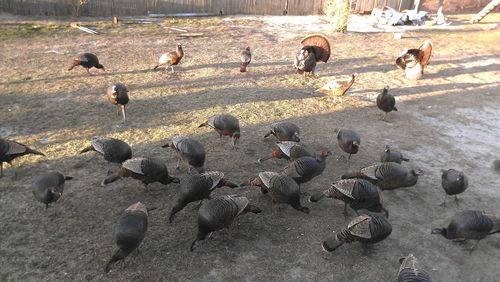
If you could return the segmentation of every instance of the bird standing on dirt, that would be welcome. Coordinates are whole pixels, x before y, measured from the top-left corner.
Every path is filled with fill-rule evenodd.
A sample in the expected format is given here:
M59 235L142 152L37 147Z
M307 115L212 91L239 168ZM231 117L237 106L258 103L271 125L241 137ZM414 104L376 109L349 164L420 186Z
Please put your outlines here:
M349 154L348 159L349 161L352 154L357 154L358 151L360 146L360 138L359 134L355 131L350 129L336 128L333 132L337 134L337 141L339 146L342 150L343 151Z
M391 150L389 145L386 145L385 148L384 152L381 154L380 159L381 162L394 162L400 164L404 161L408 162L410 160L409 159L403 156L403 154L397 151Z
M65 176L59 172L54 171L42 174L38 176L33 180L32 185L32 191L34 196L36 200L46 205L46 209L48 208L50 203L54 203L54 217L56 214L56 209L55 204L62 195L64 188L65 181L73 178L69 176Z
M406 47L396 61L396 66L405 72L405 75L407 78L416 80L420 79L423 75L425 67L429 64L430 56L431 58L433 46L431 40L427 40L417 49L407 49Z
M307 147L303 144L292 141L284 141L276 143L278 148L273 151L272 153L265 157L257 159L259 163L265 161L269 159L275 158L279 159L283 158L287 160L292 161L301 157L305 157L307 156L311 157L315 157L315 153L314 153Z
M165 66L165 71L168 71L169 66L171 70L171 74L175 72L173 66L179 64L184 55L183 47L186 47L181 44L181 43L177 43L176 51L162 54L159 60L157 65L153 68L156 69L161 66Z
M419 169L413 169L411 170L397 163L391 162L379 163L365 167L358 171L347 173L341 176L342 179L359 178L364 179L369 181L383 190L392 190L403 187L410 187L416 185L419 176L424 174L423 170Z
M327 96L327 97L332 98L332 103L336 103L337 98L339 98L341 104L343 101L343 96L345 96L347 92L351 87L355 81L355 80L358 75L359 74L355 73L351 75L351 80L349 81L338 81L334 80L330 81L321 88L315 91L328 95Z
M389 87L390 86L385 86L382 92L378 95L376 100L377 106L377 107L385 113L383 119L385 122L388 113L392 111L398 111L398 110L395 106L396 102L394 97L393 95L388 93Z
M310 212L309 208L301 205L300 200L300 188L296 182L292 178L285 174L281 174L273 172L261 172L257 177L241 184L240 186L245 186L249 185L261 187L262 194L270 193L272 200L273 210L275 211L278 203L286 203L296 210L303 212L307 214Z
M172 142L166 144L162 146L163 148L170 147L176 150L179 156L176 168L179 169L181 159L185 161L187 165L189 174L191 171L191 167L193 167L200 173L204 172L205 152L204 146L201 143L194 139L189 137L176 135L172 138Z
M80 65L81 66L85 68L89 75L90 73L89 69L93 67L99 69L105 70L105 67L101 64L99 62L98 58L95 54L89 53L83 53L74 58L69 68L68 67L68 71L70 71L75 67Z
M247 198L242 196L230 195L232 196L223 196L206 201L200 208L198 212L198 231L196 239L192 243L189 250L193 251L196 246L200 241L205 240L206 236L215 231L216 231L226 228L230 237L230 226L238 216L250 212L256 214L261 213L260 209L254 206L252 206Z
M212 171L196 175L189 175L182 183L178 195L176 205L172 209L169 216L169 222L171 223L175 214L183 209L188 204L195 201L202 201L205 199L210 199L210 194L216 189L225 186L232 188L238 187L238 185L228 180L224 177L224 173L216 171Z
M291 141L300 142L300 130L298 126L291 122L285 121L279 121L281 122L276 122L270 125L271 129L271 130L263 136L266 138L271 135L275 136L279 141Z
M38 151L34 150L23 144L10 140L0 138L0 177L4 176L3 175L3 163L6 162L12 167L12 161L18 157L30 154L45 156L44 154ZM17 174L14 168L14 178Z
M468 185L468 179L462 171L458 171L454 169L447 170L442 170L442 186L444 190L447 195L455 195L455 200L458 205L458 200L457 195L463 192L467 189ZM447 196L446 195L441 205L445 206Z
M300 74L304 74L304 78L307 73L311 73L315 76L316 63L319 61L327 62L330 56L330 45L328 39L322 35L317 34L308 36L301 41L302 46L303 46L296 56L294 61L294 65L296 72Z
M124 84L120 83L115 83L108 87L107 91L107 95L108 101L114 105L120 105L121 110L123 118L123 122L126 122L125 107L129 101L128 90Z
M85 152L94 151L102 155L106 161L121 164L127 160L132 158L132 152L131 148L127 143L123 141L118 139L100 136L95 136L91 138L91 145L81 150L80 154Z
M214 129L219 133L221 142L222 144L222 136L230 136L232 139L232 147L234 148L236 144L241 136L239 122L237 118L231 115L227 114L223 114L217 115L211 117L205 122L199 125L198 127L206 127L204 126L210 127Z
M352 220L348 225L348 226L341 231L335 234L335 236L323 241L322 246L323 250L327 252L332 252L345 243L351 243L357 241L366 244L373 244L381 241L388 237L392 232L392 226L384 216L380 215L360 215Z
M324 148L321 154L318 158L310 157L302 157L298 158L291 162L284 168L283 167L282 173L286 174L295 180L300 187L300 183L305 183L309 181L315 177L322 174L326 166L326 159L331 153L328 149Z
M472 252L482 238L483 239L488 235L500 232L500 217L487 214L481 211L465 210L454 215L447 228L434 228L430 234L439 234L448 239L451 239L455 241L464 241L469 239L478 241L468 250Z
M131 177L140 180L147 187L148 184L155 182L159 182L165 185L172 183L178 183L181 181L177 178L169 176L167 168L163 162L159 159L155 158L144 158L140 157L127 160L123 163L121 167L115 173L111 174L104 180L102 184L106 185L113 182L122 177Z
M317 193L310 197L310 202L317 202L324 197L338 199L344 202L344 215L348 216L347 209L347 204L358 213L358 209L366 209L372 212L384 212L387 217L389 212L383 207L383 195L380 189L368 181L361 179L347 179L345 180L339 180L333 183L332 184L331 188Z
M409 254L406 258L400 258L400 268L398 274L398 282L431 282L431 279L428 273L424 270L419 268L418 262L416 258L413 254Z
M243 51L241 52L240 57L240 72L244 72L248 71L246 69L249 64L250 64L251 60L251 54L250 47L248 47Z
M114 229L116 243L119 249L115 253L108 262L105 267L105 272L108 273L116 262L123 260L133 251L139 247L145 237L148 226L148 209L141 202L137 202L126 209L123 214L119 217Z

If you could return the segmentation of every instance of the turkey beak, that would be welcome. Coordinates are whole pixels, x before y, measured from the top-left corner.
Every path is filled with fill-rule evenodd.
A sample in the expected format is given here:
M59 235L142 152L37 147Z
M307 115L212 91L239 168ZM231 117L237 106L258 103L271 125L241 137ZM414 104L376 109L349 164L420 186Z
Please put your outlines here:
M419 176L423 176L424 175L424 171L420 169L417 169L415 172L416 175Z
M71 180L74 178L70 176L66 176L64 177L65 181L67 180Z
M258 163L262 163L262 162L273 158L274 156L274 154L269 154L268 156L261 158L260 157L257 161Z
M147 212L150 213L148 212L156 210L159 208L157 207L150 207L152 208L147 208Z
M170 145L168 142L160 147L164 148L170 147Z

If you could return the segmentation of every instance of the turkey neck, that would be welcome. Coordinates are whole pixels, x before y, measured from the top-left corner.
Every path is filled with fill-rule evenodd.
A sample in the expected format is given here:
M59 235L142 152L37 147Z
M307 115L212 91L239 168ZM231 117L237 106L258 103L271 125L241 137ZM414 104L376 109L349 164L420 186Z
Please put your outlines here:
M177 55L181 58L182 58L184 54L183 51L182 46L179 46L178 44L176 51Z
M345 87L345 89L349 89L353 84L355 80L355 75L352 75L352 77L350 81L349 81Z

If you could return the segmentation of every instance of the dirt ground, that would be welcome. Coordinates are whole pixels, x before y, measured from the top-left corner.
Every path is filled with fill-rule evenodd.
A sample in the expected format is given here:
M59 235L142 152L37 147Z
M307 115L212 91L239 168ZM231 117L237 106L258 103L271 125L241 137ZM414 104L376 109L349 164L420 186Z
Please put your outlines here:
M445 226L456 212L467 209L483 210L500 215L499 174L492 169L493 160L500 157L499 81L500 75L500 31L485 28L500 20L500 13L485 18L486 23L451 31L409 31L398 41L390 33L330 33L322 17L235 17L220 19L169 20L151 24L111 26L103 23L87 23L100 28L103 34L95 36L68 27L68 22L35 22L19 26L12 19L0 20L0 137L18 141L45 152L47 157L23 157L13 162L18 169L18 180L14 181L8 164L0 184L0 281L128 281L394 281L399 267L398 258L413 252L434 281L495 281L500 274L500 236L494 235L482 240L473 254L462 250L463 246L430 234L431 228ZM193 203L177 214L173 224L168 224L168 214L174 202L178 183L167 186L154 183L148 193L137 180L124 179L104 187L99 184L109 171L117 168L94 153L77 154L95 134L121 138L132 145L134 156L156 156L165 160L171 173L182 178L188 172L175 170L176 154L159 146L176 134L189 135L201 141L207 149L206 169L223 171L229 179L240 182L262 171L276 171L285 166L286 161L276 160L258 165L255 160L274 149L274 140L262 139L271 122L288 119L301 127L303 142L318 150L325 146L333 152L322 175L301 187L310 194L326 188L348 170L362 167L378 160L386 143L401 151L411 159L409 166L426 170L415 187L385 192L384 199L394 229L390 237L368 249L358 244L344 245L333 253L324 253L319 245L321 241L346 225L355 216L343 217L343 202L326 199L313 205L304 197L301 202L312 209L308 215L285 206L277 216L272 214L270 198L254 187L215 190L214 195L237 194L247 196L264 213L243 215L233 226L231 241L222 233L217 233L193 252L188 249L197 232L197 214ZM160 209L150 213L149 230L138 255L134 254L108 274L102 273L105 264L115 250L113 225L122 211L137 200ZM293 72L292 62L302 37L313 32L323 32L332 43L332 59L318 65L319 78L304 79ZM53 220L47 216L53 212L34 200L30 186L34 176L49 170L58 170L76 179L67 183L63 197L57 204L59 216ZM427 38L433 39L435 52L423 79L416 82L406 80L394 65L394 60L404 47L417 47ZM221 147L216 132L197 126L212 114L231 113L240 119L243 134L237 150L231 150L228 142ZM151 70L162 52L173 50L175 33L169 30L171 26L204 33L207 37L184 39L185 56L175 74ZM439 206L444 196L440 181L440 171L444 168L462 169L469 178L469 188L461 195L458 207L450 198L446 208ZM354 71L360 74L344 103L335 105L314 91L332 78L347 80ZM348 165L342 158L333 131L337 126L356 129L362 137L361 149ZM123 124L116 108L105 100L105 89L113 82L124 82L130 90L127 124ZM67 72L70 59L81 51L98 54L107 71L92 70L91 77L81 67ZM398 112L391 113L387 122L383 122L373 100L386 84L397 99ZM246 45L252 47L253 59L247 74L238 72L239 53Z

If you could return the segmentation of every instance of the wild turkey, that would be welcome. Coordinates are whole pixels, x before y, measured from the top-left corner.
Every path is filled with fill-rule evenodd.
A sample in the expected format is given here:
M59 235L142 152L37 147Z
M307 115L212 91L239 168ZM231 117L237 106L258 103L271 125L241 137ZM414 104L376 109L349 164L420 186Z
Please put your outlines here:
M106 273L110 271L112 266L117 262L123 260L133 251L139 247L145 237L148 226L148 209L140 201L127 208L119 218L114 228L115 238L118 249L105 266L105 271Z
M115 173L111 174L104 180L102 184L106 185L115 181L121 177L131 177L140 180L146 186L151 183L155 182L159 182L165 185L172 183L180 183L180 180L177 178L169 176L167 168L163 162L159 159L155 158L144 158L141 157L137 158L133 158L125 161L119 169Z
M204 172L205 152L204 146L201 143L194 139L189 137L176 135L172 138L172 142L164 145L161 147L171 147L176 150L179 156L176 168L179 169L181 159L186 162L189 172L191 172L191 166L193 167L200 173Z
M59 172L52 171L54 172L48 172L40 175L35 178L32 183L32 191L34 196L36 200L46 205L46 209L48 209L50 203L54 203L54 216L56 215L56 211L55 204L62 195L64 188L65 181L73 178L69 176L65 176Z
M159 60L157 65L153 68L156 69L161 66L165 66L165 70L166 72L170 66L171 70L171 74L175 72L173 66L179 64L184 55L183 48L184 47L181 43L177 43L176 51L162 54Z
M107 95L108 101L114 105L120 105L121 110L123 118L123 122L127 121L126 120L125 111L125 106L128 104L129 100L128 92L129 92L124 84L120 83L115 83L108 87L107 91Z
M482 238L483 239L488 235L500 232L500 217L487 214L481 211L465 210L454 215L447 228L434 228L430 234L439 234L448 239L451 239L456 241L477 240L477 242L468 251L472 252Z
M405 75L407 78L416 80L420 79L423 75L425 67L429 64L430 56L431 58L433 46L431 40L427 40L417 49L407 49L406 47L396 61L396 66L405 72Z
M293 123L285 121L282 121L271 124L271 130L263 136L266 138L271 135L275 136L279 141L291 141L300 142L300 130L298 126Z
M3 163L6 162L12 167L12 161L18 157L30 154L45 156L44 154L25 145L14 141L0 138L0 177L4 176L3 175ZM17 174L14 169L14 178Z
M234 147L241 135L240 131L239 120L235 117L231 115L227 114L222 114L220 115L216 115L211 117L205 122L199 125L198 127L202 127L206 126L215 129L219 133L221 142L222 144L222 136L230 136L232 139L232 146Z
M359 74L355 73L351 75L351 80L349 81L339 81L333 80L324 85L323 87L315 91L328 95L327 96L327 97L332 98L332 103L336 103L337 98L339 98L341 103L343 102L343 96L345 96L347 92L351 87L355 81L355 80L358 75Z
M95 136L91 138L91 145L81 150L80 154L85 152L94 151L104 156L104 159L109 162L121 164L127 160L132 158L132 152L131 148L127 143L123 141L118 139L100 136Z
M205 240L206 236L213 232L226 228L229 234L231 225L236 218L240 215L250 212L257 214L262 211L258 208L251 205L246 197L233 195L231 196L223 196L206 201L200 208L198 212L198 231L196 239L192 243L190 249L192 252L200 240Z
M269 193L271 195L273 207L273 210L276 210L278 203L284 203L288 204L297 210L308 214L310 210L306 207L302 206L300 202L300 189L297 183L290 177L284 174L280 174L273 172L261 172L257 177L246 182L240 185L245 186L249 185L261 187L261 191L264 193Z
M389 87L390 86L385 86L382 92L378 95L376 100L377 106L379 109L385 113L383 119L384 120L386 120L387 114L392 111L398 111L396 107L395 106L396 102L394 97L393 95L388 93Z
M315 157L316 155L307 147L303 144L292 141L284 141L276 143L278 148L273 151L272 153L265 157L258 159L258 162L262 162L272 158L276 158L279 159L283 158L287 160L292 161L301 157Z
M95 54L89 53L82 53L84 54L79 54L77 57L73 58L72 62L69 68L68 67L68 71L71 71L74 67L79 66L81 66L85 68L89 75L90 74L91 74L89 70L93 67L99 69L105 70L105 67L101 64L99 62L98 58Z
M297 73L301 74L303 73L305 78L307 73L311 73L315 76L316 63L319 61L327 62L330 56L330 45L327 38L322 35L316 34L308 36L301 41L302 46L303 46L296 56L294 61L294 65Z
M326 158L332 153L327 149L323 149L322 153L318 158L308 157L301 157L296 159L288 164L282 171L285 174L289 176L295 180L299 184L307 182L319 175L324 171L326 164Z
M463 192L467 189L468 185L468 179L462 171L458 171L454 169L447 170L442 170L442 177L441 175L442 182L442 186L447 195L455 195L455 201L458 203L457 195ZM442 205L445 206L447 196L445 195Z
M342 150L343 151L349 154L348 159L349 161L350 159L352 154L356 154L358 152L360 144L360 138L359 134L355 131L350 129L343 129L337 128L333 131L338 134L337 135L337 141L339 146Z
M408 162L410 160L409 159L404 157L403 154L397 151L395 151L391 150L389 145L386 145L385 148L384 152L381 154L380 158L381 162L395 162L399 164L401 164L403 160L404 161Z
M310 197L310 202L316 202L324 197L338 199L345 203L344 210L344 215L348 216L347 209L347 204L358 213L358 210L363 209L373 212L384 212L387 217L389 212L383 207L383 195L380 189L369 182L361 179L347 179L337 181L332 184L331 188L317 193Z
M349 223L347 227L338 233L336 233L334 237L329 238L322 243L323 250L327 252L332 252L345 243L351 243L357 241L366 244L373 244L382 241L390 235L392 231L392 226L384 216L374 214L376 215L361 215L355 218Z
M414 186L418 182L418 177L424 174L423 170L419 169L413 169L411 170L397 163L390 162L386 163L378 163L365 167L358 171L347 173L341 176L342 179L357 178L366 179L383 190L392 190L397 188Z
M176 205L172 209L169 218L169 222L171 223L175 214L180 211L188 204L195 201L201 201L204 199L210 199L210 194L217 188L225 186L232 188L239 187L225 178L224 177L224 173L216 171L212 171L197 175L191 175L186 178L182 183L178 195Z
M240 72L246 72L246 69L249 64L250 64L251 60L251 54L250 47L248 47L243 51L241 52L240 57Z
M431 282L431 279L428 273L424 270L419 268L418 262L416 258L413 254L409 254L406 258L400 258L400 268L398 274L398 278L397 282Z

